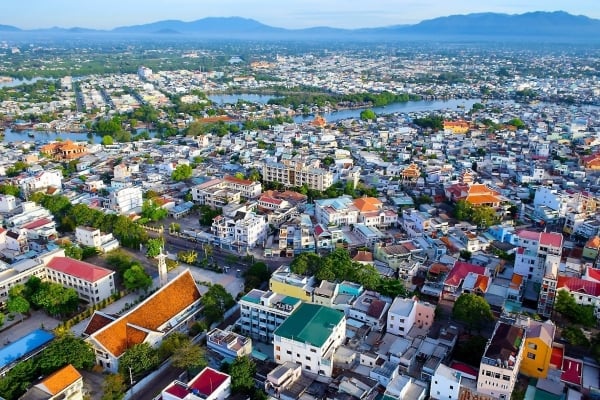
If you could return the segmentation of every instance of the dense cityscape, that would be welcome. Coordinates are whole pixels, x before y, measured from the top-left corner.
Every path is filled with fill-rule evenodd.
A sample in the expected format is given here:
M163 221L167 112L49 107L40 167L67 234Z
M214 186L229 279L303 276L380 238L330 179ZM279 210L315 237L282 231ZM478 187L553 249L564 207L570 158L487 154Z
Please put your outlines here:
M173 38L69 36L63 32L53 35L10 33L0 44L0 399L187 399L284 399L389 400L595 399L600 398L600 59L597 44L502 41L404 41L198 40Z

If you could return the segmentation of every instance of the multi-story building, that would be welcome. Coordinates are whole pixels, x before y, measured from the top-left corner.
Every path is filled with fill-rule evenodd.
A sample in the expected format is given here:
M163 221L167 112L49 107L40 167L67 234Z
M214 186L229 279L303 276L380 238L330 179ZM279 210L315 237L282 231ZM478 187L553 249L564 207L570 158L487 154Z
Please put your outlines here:
M550 367L550 363L552 352L552 345L556 327L550 320L544 322L536 321L528 319L525 327L526 331L525 335L524 354L520 368L520 373L533 378L546 378Z
M348 310L347 315L348 317L361 322L369 326L374 330L378 331L382 331L386 324L386 317L390 304L381 298L381 297L377 292L365 291L359 295Z
M119 244L118 240L113 237L112 233L102 233L99 229L81 226L76 228L76 241L81 245L95 248L105 253L118 248Z
M563 242L563 236L559 233L551 233L522 230L517 233L518 238L517 241L518 248L516 254L514 272L527 277L527 280L532 281L537 283L541 283L548 267L554 264L560 264Z
M55 191L59 191L62 190L62 181L63 177L61 172L57 170L44 170L29 176L17 180L22 193L26 198L33 193L40 191L47 190L51 188Z
M236 323L242 334L262 342L270 343L273 339L273 333L291 314L295 310L299 307L302 302L298 299L293 297L275 293L271 291L263 291L254 289L242 297L238 302L240 306L240 317Z
M313 234L313 225L309 215L307 214L301 214L301 215L281 225L279 231L279 250L285 250L289 257L304 252L315 252L315 240Z
M13 211L16 207L16 200L15 196L11 195L0 195L0 213L8 213Z
M241 356L249 356L252 352L252 340L246 337L230 331L225 331L215 328L209 332L206 337L206 342L207 348L219 354L227 359L227 360L232 361Z
M430 214L412 209L403 209L402 212L402 226L407 233L411 236L418 236L424 233L430 232L431 228L432 217Z
M138 186L132 186L130 187L125 187L111 191L106 202L105 206L118 213L125 214L132 212L140 211L143 204L143 199L142 188Z
M415 323L416 311L416 300L406 298L396 297L393 302L388 311L387 320L387 332L398 336L405 337L408 333Z
M315 286L315 278L311 276L310 277L298 275L291 272L289 266L283 265L272 274L269 283L269 289L273 292L284 295L293 297L311 303Z
M39 383L30 388L20 399L23 400L83 400L83 377L70 363L62 368L45 378Z
M499 321L496 325L495 329L487 344L481 360L477 384L477 392L491 396L496 399L505 400L510 399L516 382L523 355L524 348L525 330L524 328L512 325Z
M386 228L395 225L398 221L398 216L396 212L392 210L383 210L383 203L377 199L372 197L364 197L353 200L353 205L359 211L358 222L362 223L369 227Z
M263 182L277 182L282 184L286 187L298 187L304 185L313 190L323 191L330 187L334 182L334 174L326 169L312 167L302 162L285 160L281 163L273 162L264 162L262 170Z
M220 247L245 248L252 248L267 239L268 227L266 217L262 215L258 215L253 212L238 212L232 216L220 215L214 218L211 231Z
M46 276L48 280L76 290L80 299L83 299L91 304L95 304L109 297L115 292L114 271L81 261L66 257L56 257L52 258L46 267Z
M333 359L335 351L345 341L346 319L342 312L327 307L304 303L290 315L282 325L278 327L274 333L274 355L276 363L281 364L292 362L300 364L303 369L312 373L331 377L333 372Z
M317 222L326 226L330 225L341 226L346 226L355 224L358 222L359 210L354 205L351 197L347 196L342 196L337 198L316 200L314 201L315 207L315 218Z

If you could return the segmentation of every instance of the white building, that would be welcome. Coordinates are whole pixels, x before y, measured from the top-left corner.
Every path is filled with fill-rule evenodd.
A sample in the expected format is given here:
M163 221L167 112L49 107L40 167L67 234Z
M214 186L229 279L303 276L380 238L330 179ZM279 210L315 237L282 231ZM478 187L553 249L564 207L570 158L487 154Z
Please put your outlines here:
M249 247L252 248L267 239L268 227L265 215L258 215L253 212L238 212L232 217L221 215L214 218L211 228L212 233L218 241L221 247L227 246L241 248Z
M119 244L118 240L113 237L112 233L103 233L98 229L90 227L77 227L75 232L76 236L76 241L81 245L95 248L104 253L111 251L118 248Z
M141 210L143 203L143 199L142 188L138 186L134 186L130 187L125 187L114 190L109 194L108 200L106 206L111 209L121 214L125 214Z
M286 160L281 163L271 162L264 162L262 170L263 182L277 182L282 184L287 187L298 187L304 185L313 190L324 191L334 183L334 174L326 169L312 167L302 162L296 161L288 161Z
M81 261L66 257L57 257L51 259L46 266L46 276L48 280L76 290L80 298L92 304L95 304L109 297L115 292L114 271Z
M61 172L57 170L45 170L35 174L18 180L22 192L24 196L28 196L33 193L51 188L53 188L59 191L62 189L62 181L63 177Z
M0 195L0 213L8 213L13 211L16 207L16 199L14 196L10 195Z
M179 381L174 381L163 390L161 396L162 400L228 400L231 395L231 377L224 373L218 371L209 367L206 367L186 384Z
M388 311L387 318L387 332L398 336L405 337L415 324L416 310L417 309L416 305L417 301L412 299L396 297L393 302Z
M228 204L233 203L239 203L242 198L249 199L254 199L259 197L262 191L262 186L260 182L253 181L235 178L227 175L224 179L213 179L195 186L191 188L191 192L193 201L201 205L208 205L212 207L223 207Z
M390 304L380 298L379 293L371 291L365 291L357 297L348 310L347 315L348 317L364 323L377 331L382 331L386 324L386 317Z
M558 233L551 233L522 230L517 233L517 244L519 247L516 252L514 268L514 272L520 275L528 277L527 279L540 284L546 272L547 268L560 264L562 252L563 238L562 234Z
M342 196L337 198L316 200L314 201L315 207L315 216L317 223L323 224L325 226L331 225L340 226L345 226L358 223L359 211L354 204L351 197L347 196Z
M475 382L476 376L469 375L462 371L458 371L443 364L439 364L431 380L430 397L435 400L458 400L461 386L465 386L471 389L475 389Z
M262 342L271 343L274 337L273 332L303 303L298 299L293 297L275 293L271 291L265 291L253 289L238 301L240 308L240 317L236 323L242 334Z
M312 373L331 377L333 372L333 359L335 351L345 341L346 319L342 312L318 305L304 303L291 315L287 319L274 333L274 355L276 363L281 364L292 362L300 364L302 369Z

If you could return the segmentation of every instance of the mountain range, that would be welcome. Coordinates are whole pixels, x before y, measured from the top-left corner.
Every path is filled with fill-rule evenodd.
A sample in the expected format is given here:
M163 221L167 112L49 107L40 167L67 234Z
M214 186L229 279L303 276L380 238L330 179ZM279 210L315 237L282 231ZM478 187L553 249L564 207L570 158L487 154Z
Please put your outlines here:
M521 14L482 13L441 17L423 21L412 25L401 25L373 28L351 29L343 29L327 27L317 27L302 29L289 29L269 26L252 19L237 17L211 17L188 22L177 20L166 20L140 25L118 27L111 30L96 30L83 27L23 30L9 25L0 25L0 32L21 33L33 32L37 33L94 34L126 36L131 35L176 35L211 38L252 39L335 39L358 40L363 38L398 39L415 36L442 39L446 37L511 38L583 39L587 40L600 38L600 20L582 16L577 16L561 11L554 12L532 12Z

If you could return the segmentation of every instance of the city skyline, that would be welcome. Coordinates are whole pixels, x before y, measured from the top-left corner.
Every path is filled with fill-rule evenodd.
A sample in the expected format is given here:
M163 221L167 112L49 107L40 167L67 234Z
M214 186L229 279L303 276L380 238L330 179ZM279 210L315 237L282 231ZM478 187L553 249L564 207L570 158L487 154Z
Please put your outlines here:
M585 15L591 18L600 18L600 7L595 3L583 0L575 0L566 4L559 0L545 1L536 0L510 3L498 0L482 2L471 0L454 1L450 4L434 0L425 1L403 0L399 1L383 0L374 0L367 2L332 0L325 2L314 0L291 0L284 3L271 0L263 0L251 3L241 0L228 0L199 2L192 0L172 0L167 4L158 0L132 0L125 2L111 0L95 3L76 3L69 0L31 0L27 2L27 11L23 10L23 3L11 0L3 4L4 11L0 23L26 29L47 28L56 26L65 28L80 27L99 29L110 29L121 26L144 24L168 19L190 21L211 17L239 17L250 18L271 26L294 29L322 26L341 28L351 28L376 27L405 24L414 24L424 20L451 15L487 12L518 14L535 11L564 11L577 15Z

